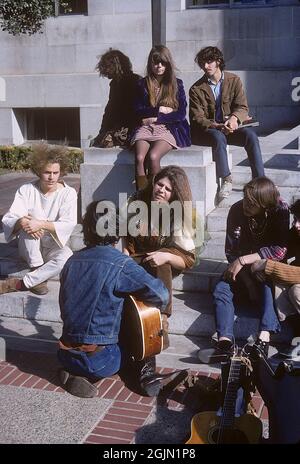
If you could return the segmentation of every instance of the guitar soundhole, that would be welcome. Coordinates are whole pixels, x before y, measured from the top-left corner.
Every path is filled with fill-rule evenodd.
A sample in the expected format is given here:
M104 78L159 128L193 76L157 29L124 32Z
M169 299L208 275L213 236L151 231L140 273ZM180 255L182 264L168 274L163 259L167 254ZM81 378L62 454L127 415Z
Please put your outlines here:
M235 429L223 430L220 437L220 428L218 427L214 427L216 428L211 429L209 433L208 439L209 443L214 444L248 444L249 442L245 434L241 430Z

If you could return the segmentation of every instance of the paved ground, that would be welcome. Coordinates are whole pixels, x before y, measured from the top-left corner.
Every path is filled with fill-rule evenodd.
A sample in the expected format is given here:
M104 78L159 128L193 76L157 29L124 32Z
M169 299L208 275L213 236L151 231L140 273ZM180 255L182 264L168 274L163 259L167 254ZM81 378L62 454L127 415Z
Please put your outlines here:
M33 443L37 444L72 443L116 444L122 445L131 444L145 444L149 445L166 444L184 444L190 433L190 421L194 414L200 411L217 409L216 396L207 396L197 387L189 387L186 382L180 383L180 377L174 380L173 389L166 388L158 398L146 398L127 388L118 375L98 381L98 397L91 399L75 398L60 387L56 375L58 364L55 355L7 351L7 362L0 362L0 443ZM257 393L253 398L253 403L260 418L266 423L267 411ZM197 375L199 379L216 378L216 374L198 371L189 374ZM170 372L171 369L158 369L163 372Z
M59 385L56 375L58 365L55 355L48 353L41 353L7 350L2 346L0 338L0 443L10 444L23 443L29 444L78 443L109 444L115 445L138 444L156 445L161 444L183 444L189 436L191 419L196 412L207 410L215 410L218 404L216 396L207 396L199 388L179 382L180 378L175 378L172 389L165 389L158 398L145 398L126 386L118 375L98 382L98 397L91 399L79 399L65 392ZM29 173L11 173L0 176L0 216L7 211L17 188L24 183L35 178ZM252 400L259 417L267 427L267 411L260 397L257 393ZM207 369L203 371L191 371L190 375L196 376L206 382L216 377L216 369ZM79 190L79 175L69 175L65 179L68 184ZM160 371L167 372L172 370L160 367ZM3 359L6 355L6 361L1 361L1 350Z

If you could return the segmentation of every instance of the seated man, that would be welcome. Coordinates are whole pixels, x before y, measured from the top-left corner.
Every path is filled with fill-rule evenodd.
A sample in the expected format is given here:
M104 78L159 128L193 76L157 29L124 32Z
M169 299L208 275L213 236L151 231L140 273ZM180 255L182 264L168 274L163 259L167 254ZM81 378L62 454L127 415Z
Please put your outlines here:
M232 73L224 72L225 65L222 52L216 47L211 46L200 50L196 56L195 61L204 72L204 76L192 85L190 89L190 119L192 143L198 145L211 146L216 167L217 182L219 187L218 196L218 202L229 196L232 189L232 179L229 167L226 148L228 144L240 146L245 148L250 164L253 178L265 175L258 138L254 131L250 127L239 128L240 124L249 119L247 100L239 77Z
M295 258L291 265L269 260L262 260L257 262L252 265L252 271L260 280L270 279L277 284L275 290L275 301L279 317L281 321L286 319L292 326L294 337L300 337L300 200L298 200L291 206L290 210L294 217L293 225L290 231L287 258ZM300 355L300 338L299 342L291 345L288 349L283 348L279 351L281 355L292 358Z
M61 285L59 299L63 324L63 330L59 345L58 357L64 369L60 371L60 380L68 392L79 397L95 397L98 388L90 382L112 375L119 371L121 363L121 351L118 341L124 298L129 294L137 296L139 300L164 310L169 302L169 293L162 281L151 276L131 258L117 250L115 246L119 239L119 217L114 208L109 208L108 214L99 211L106 202L102 201L90 203L83 221L84 240L87 247L73 255L65 265L61 275ZM140 390L144 395L157 396L161 388L160 380L168 374L155 374L155 357L150 357L135 363ZM122 351L122 361L126 356Z
M9 210L2 219L5 238L8 242L17 236L18 240L19 253L29 266L30 270L22 279L9 278L0 282L0 294L15 291L29 290L35 294L42 295L48 293L47 280L59 274L68 258L72 255L72 251L66 244L77 222L77 195L75 189L70 187L62 181L61 177L65 175L68 163L68 148L61 146L50 146L45 143L41 143L33 148L33 152L31 160L31 170L38 176L37 180L23 185L17 190L14 200Z

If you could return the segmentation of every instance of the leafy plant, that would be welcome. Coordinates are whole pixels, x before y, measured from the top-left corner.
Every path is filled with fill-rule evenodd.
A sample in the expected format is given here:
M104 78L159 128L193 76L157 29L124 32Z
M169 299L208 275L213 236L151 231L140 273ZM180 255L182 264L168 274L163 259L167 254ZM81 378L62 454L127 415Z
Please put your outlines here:
M41 29L45 19L55 14L55 0L32 0L28 1L18 0L0 0L0 25L2 30L14 35L26 34L31 35L37 33L37 32L42 33ZM68 1L58 0L58 4L64 8L64 9L69 11L69 6Z
M0 169L5 169L19 171L24 171L29 169L29 156L32 152L31 147L23 146L0 146ZM83 153L81 149L77 149L69 148L69 172L74 173L79 173L80 169L80 165L83 161Z

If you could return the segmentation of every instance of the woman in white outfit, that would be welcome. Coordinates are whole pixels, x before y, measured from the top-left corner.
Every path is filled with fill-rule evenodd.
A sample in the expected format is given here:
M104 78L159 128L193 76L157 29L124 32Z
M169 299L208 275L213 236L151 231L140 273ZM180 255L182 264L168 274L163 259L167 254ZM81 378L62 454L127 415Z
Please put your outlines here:
M37 294L44 294L48 293L47 280L59 274L68 258L72 255L72 251L66 244L77 222L77 192L60 179L66 172L68 151L66 147L49 145L42 143L34 147L31 162L31 170L38 176L38 180L22 185L17 191L13 202L9 210L2 219L5 238L7 242L18 236L19 255L26 261L30 269L23 279L9 278L0 282L0 294L15 291L29 290Z

